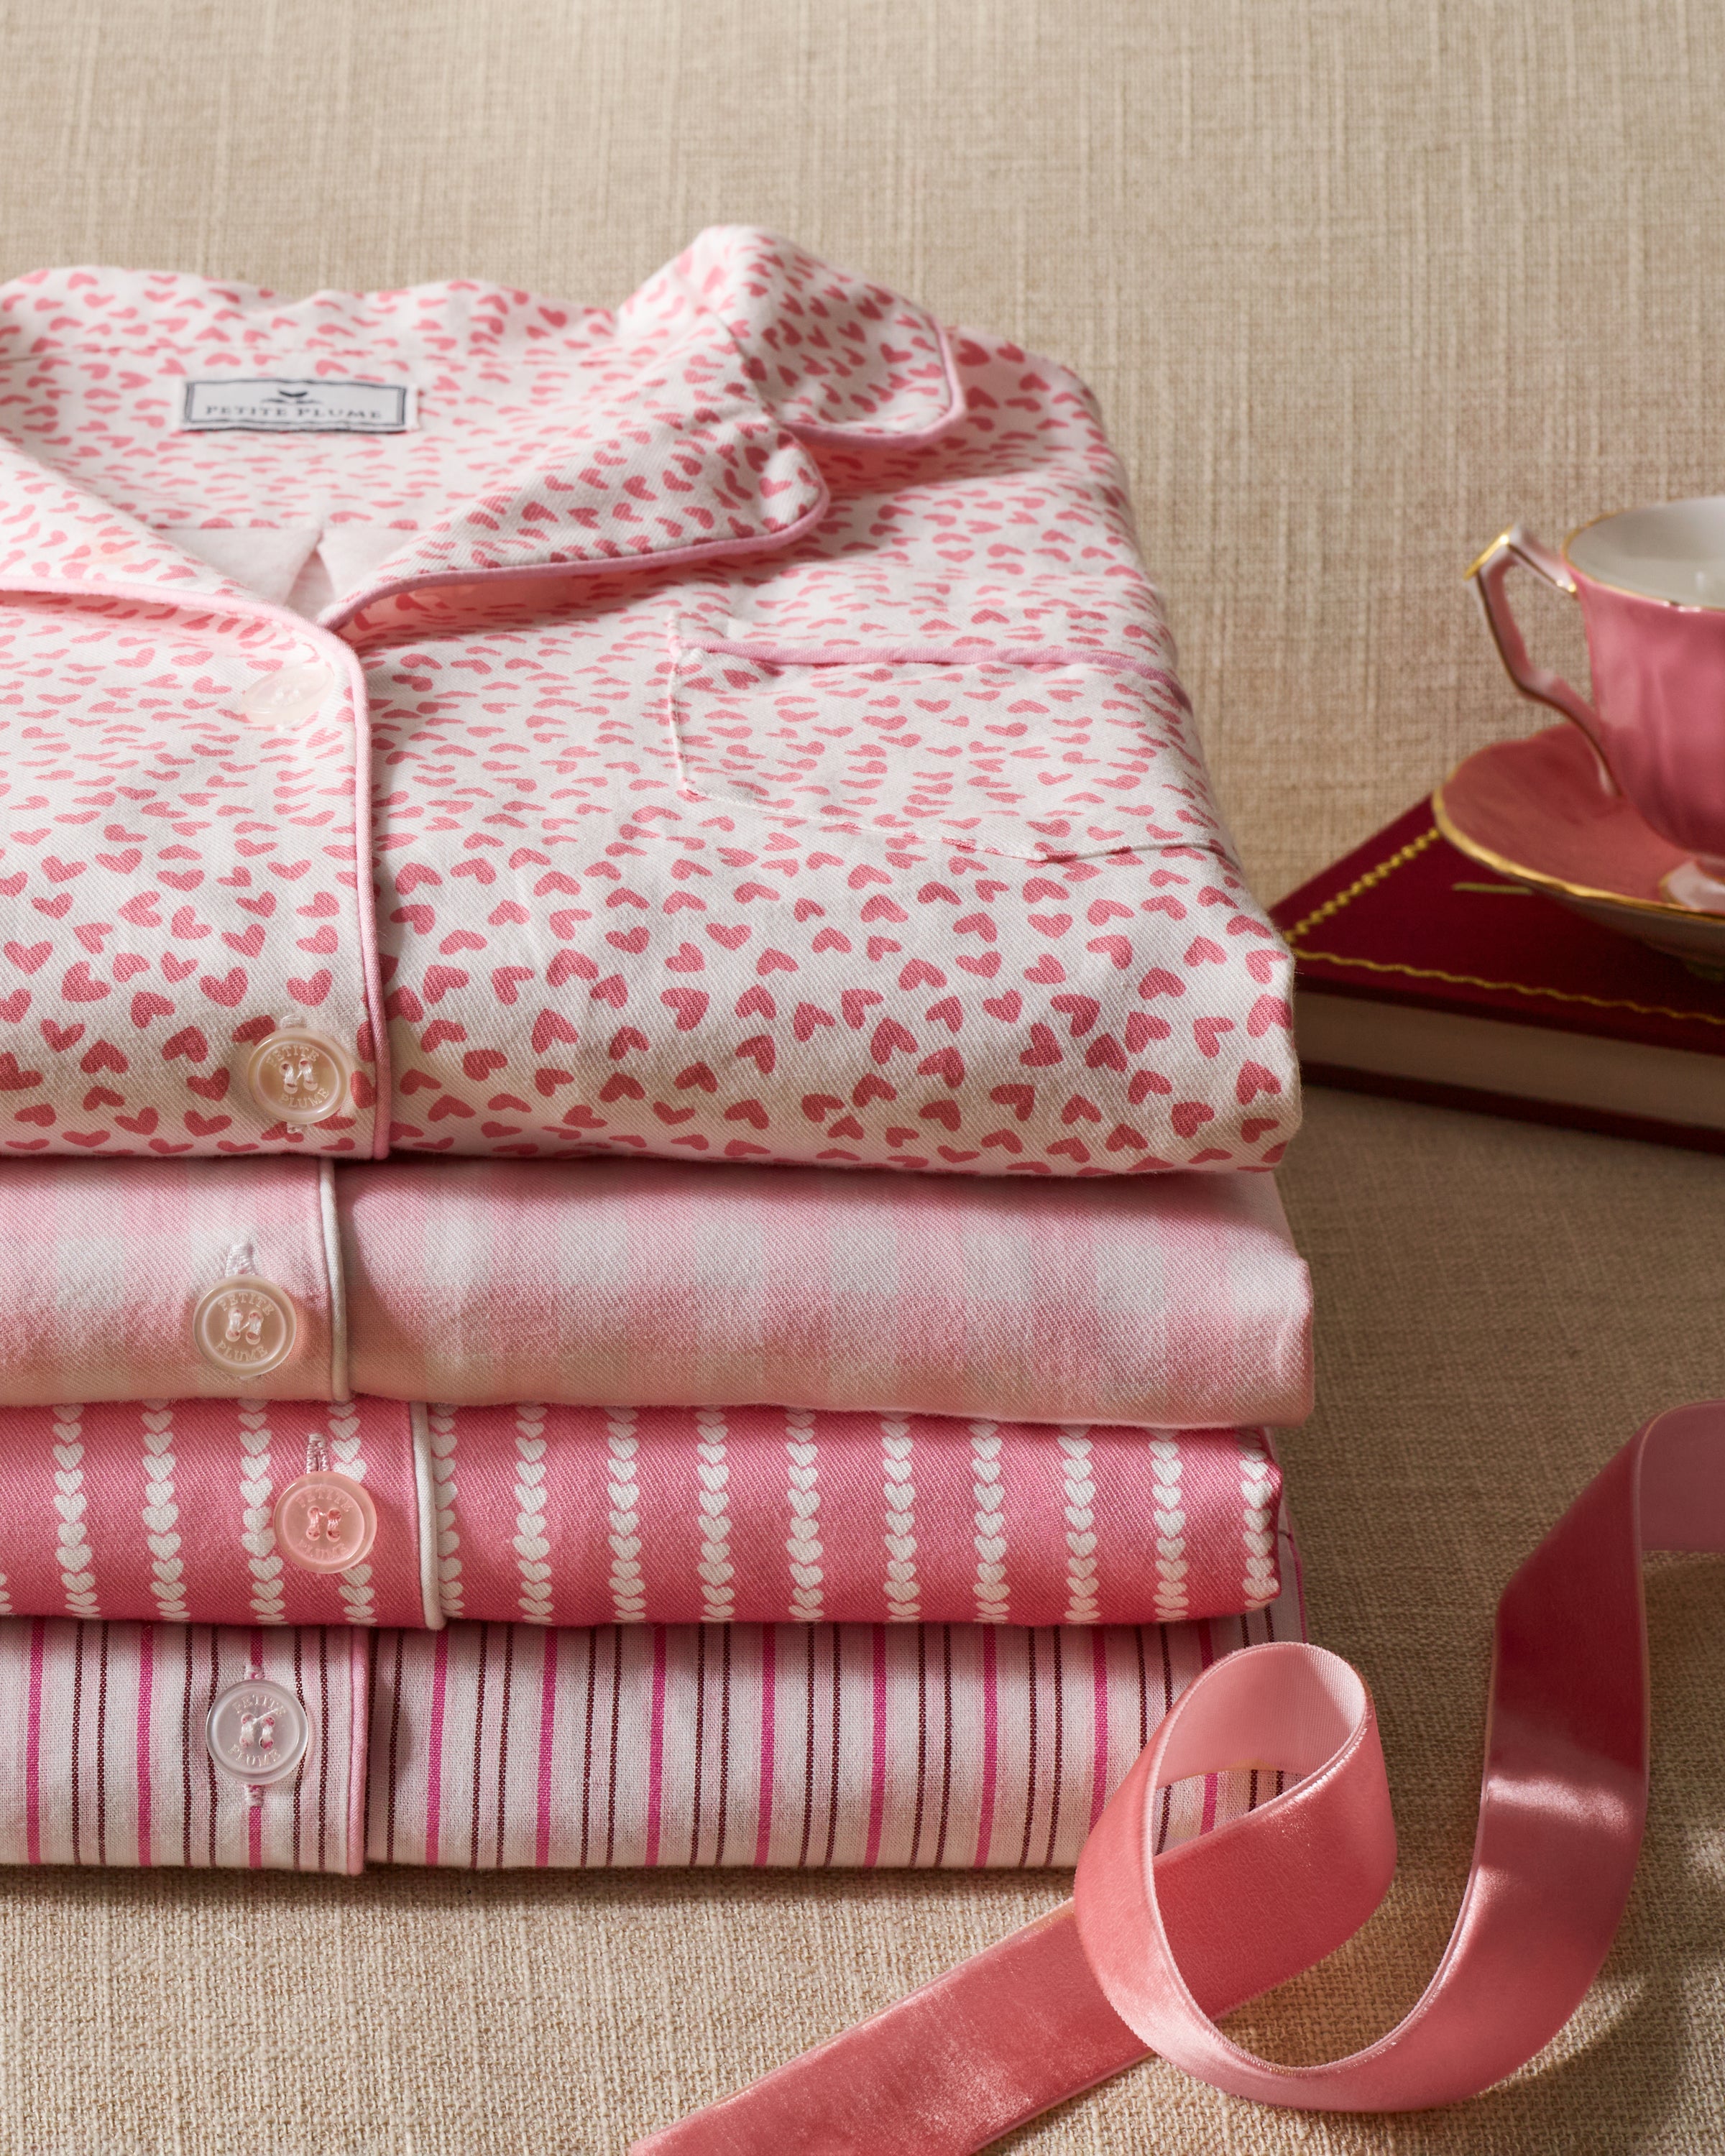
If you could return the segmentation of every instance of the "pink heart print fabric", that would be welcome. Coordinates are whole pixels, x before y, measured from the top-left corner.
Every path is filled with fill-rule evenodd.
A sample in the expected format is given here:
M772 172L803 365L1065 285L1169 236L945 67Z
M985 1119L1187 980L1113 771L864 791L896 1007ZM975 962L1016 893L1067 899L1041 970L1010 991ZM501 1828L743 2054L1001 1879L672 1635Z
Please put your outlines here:
M759 230L716 228L612 311L469 281L300 300L178 275L100 269L44 271L0 287L0 364L28 390L0 405L0 1151L19 1156L444 1153L543 1160L597 1153L1055 1178L1271 1167L1299 1118L1284 949L1248 891L1215 806L1158 597L1137 556L1122 473L1082 383L1000 337L945 331L922 308ZM251 398L250 418L210 432L194 415ZM319 398L336 418L318 429L280 417Z
M439 1631L0 1618L0 1863L359 1871L367 1861L463 1868L670 1866L1070 1867L1105 1803L1173 1700L1214 1661L1249 1644L1305 1636L1296 1558L1283 1521L1278 1600L1249 1615L1166 1625L1078 1628L981 1625L608 1625L588 1630L459 1622ZM286 1695L278 1738L303 1727L305 1748L287 1773L249 1802L244 1779L218 1763L205 1732L212 1705L253 1676ZM1170 1788L1155 1821L1158 1847L1214 1830L1279 1793L1276 1774L1248 1767Z
M1299 1422L1311 1409L1311 1287L1270 1177L1173 1175L1086 1184L750 1168L609 1159L537 1163L409 1161L346 1165L279 1156L229 1163L30 1160L0 1172L0 1404L218 1396L330 1401L349 1393L473 1405L534 1399L591 1405L728 1406L791 1399L807 1407L1185 1428ZM264 1370L213 1360L201 1348L197 1313L233 1274L263 1279L294 1314L281 1361Z
M425 1407L364 1398L326 1407L207 1400L74 1404L0 1411L0 1615L149 1620L173 1623L438 1627L454 1618L556 1626L741 1622L1125 1624L1232 1614L1265 1606L1280 1592L1275 1529L1281 1476L1264 1431L1183 1432L1034 1425L802 1410ZM377 1515L375 1539L351 1567L320 1572L298 1563L277 1507L313 1466L362 1486Z

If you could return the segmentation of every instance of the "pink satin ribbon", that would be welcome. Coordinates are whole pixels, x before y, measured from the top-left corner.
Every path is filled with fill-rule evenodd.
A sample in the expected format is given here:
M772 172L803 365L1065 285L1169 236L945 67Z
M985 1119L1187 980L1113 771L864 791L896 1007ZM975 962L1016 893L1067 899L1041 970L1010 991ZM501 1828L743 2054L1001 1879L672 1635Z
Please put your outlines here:
M1365 1685L1347 1663L1320 1649L1290 1643L1245 1649L1214 1666L1177 1702L1109 1803L1081 1856L1074 1902L730 2098L638 2141L633 2156L963 2156L1153 2051L1224 2092L1293 2108L1373 2111L1424 2108L1474 2095L1527 2062L1563 2026L1600 1968L1626 1902L1645 1816L1648 1748L1643 1551L1725 1550L1725 1402L1674 1409L1647 1424L1586 1489L1507 1586L1497 1609L1479 1824L1468 1881L1451 1940L1425 1993L1398 2027L1369 2047L1329 2065L1286 2067L1233 2045L1212 2018L1312 1964L1352 1935L1379 1902L1394 1870L1394 1833L1374 1712ZM1163 1784L1241 1764L1276 1764L1300 1780L1284 1794L1222 1830L1152 1859L1153 1802Z

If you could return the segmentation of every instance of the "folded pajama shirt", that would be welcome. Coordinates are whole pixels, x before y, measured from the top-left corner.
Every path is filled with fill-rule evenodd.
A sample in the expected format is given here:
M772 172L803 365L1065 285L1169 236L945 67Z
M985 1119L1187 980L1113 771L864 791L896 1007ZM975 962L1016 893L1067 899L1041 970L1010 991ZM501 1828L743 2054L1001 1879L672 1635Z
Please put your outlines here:
M1274 1532L1281 1476L1263 1431L1173 1432L776 1409L603 1409L541 1404L457 1409L362 1398L331 1407L203 1400L0 1409L0 1614L223 1624L439 1626L449 1619L568 1625L755 1622L1113 1624L1233 1614L1266 1605L1280 1590ZM321 1544L281 1510L307 1477L331 1474L362 1489L376 1524L364 1549L336 1548L341 1568L320 1570Z
M1271 1165L1298 1122L1285 950L1247 889L1214 803L1158 597L1137 554L1122 475L1081 382L999 337L945 331L924 310L757 230L716 228L612 311L468 281L299 300L185 275L96 268L40 271L0 289L0 1151L16 1155L446 1152L526 1158L608 1152L1054 1177Z
M626 1625L584 1629L460 1623L440 1631L0 1620L0 1862L355 1871L370 1861L472 1868L733 1866L1036 1868L1070 1866L1105 1802L1174 1697L1218 1656L1259 1640L1304 1636L1295 1559L1283 1526L1281 1596L1255 1615L1160 1626L1027 1629L999 1625ZM1277 1792L1272 1761L1174 1788L1156 1810L1159 1845L1208 1830ZM251 1798L247 1776L273 1775Z
M531 1400L639 1407L754 1404L1186 1428L1300 1422L1311 1409L1310 1283L1269 1177L1184 1175L1061 1183L608 1160L536 1163L407 1161L363 1165L256 1158L228 1163L33 1160L0 1171L0 1404L216 1396L328 1400L356 1393L468 1405ZM236 1301L223 1284L238 1276L259 1283L264 1355L211 1339L198 1317Z
M1268 1177L1299 1120L1285 952L1238 870L1094 403L1072 376L744 228L712 230L613 313L467 282L301 300L166 273L43 272L0 295L0 1856L20 1861L253 1865L1065 1864L1165 1704L1214 1655L1301 1623L1266 1431L1310 1408L1309 1289ZM1158 1834L1199 1832L1269 1792L1252 1769L1171 1795Z

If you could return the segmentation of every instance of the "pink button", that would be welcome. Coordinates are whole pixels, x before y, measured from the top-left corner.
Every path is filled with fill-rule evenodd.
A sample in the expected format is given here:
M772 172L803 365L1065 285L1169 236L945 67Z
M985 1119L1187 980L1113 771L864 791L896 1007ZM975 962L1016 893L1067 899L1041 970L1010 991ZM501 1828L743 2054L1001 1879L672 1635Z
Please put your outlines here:
M273 1681L254 1675L223 1690L212 1702L205 1722L206 1744L213 1763L223 1772L249 1784L267 1786L292 1775L305 1756L311 1739L309 1713L293 1693Z
M279 1548L285 1558L299 1568L316 1573L340 1573L362 1563L372 1548L378 1526L374 1502L362 1485L345 1475L327 1471L303 1476L284 1488L275 1507L274 1526Z

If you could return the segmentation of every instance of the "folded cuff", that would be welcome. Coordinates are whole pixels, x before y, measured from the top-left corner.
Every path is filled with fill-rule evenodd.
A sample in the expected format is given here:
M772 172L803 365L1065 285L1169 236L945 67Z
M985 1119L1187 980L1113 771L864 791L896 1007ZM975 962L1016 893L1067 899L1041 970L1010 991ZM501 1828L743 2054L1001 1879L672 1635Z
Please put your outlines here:
M35 1620L0 1622L0 1862L355 1871L362 1868L368 1667L365 1633L325 1626L281 1630ZM275 1720L264 1753L303 1738L304 1750L288 1774L252 1794L244 1774L218 1758L205 1735L211 1707L249 1679Z

